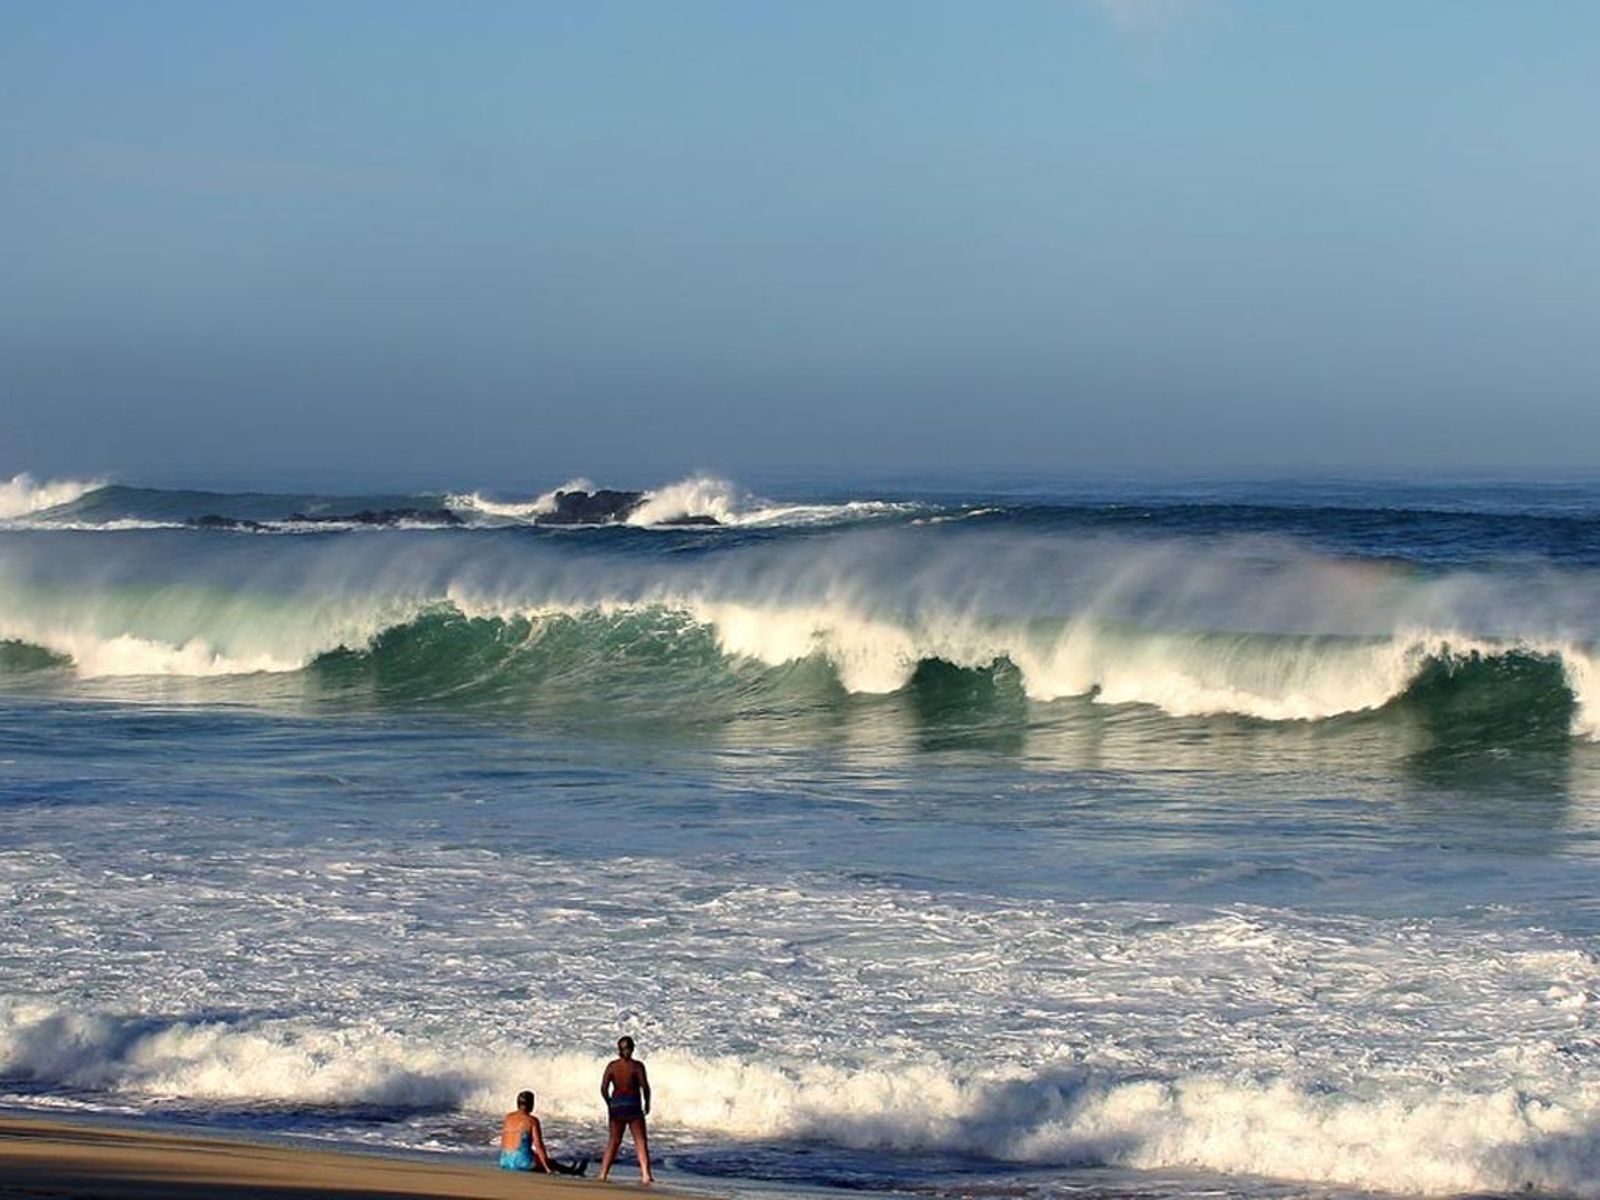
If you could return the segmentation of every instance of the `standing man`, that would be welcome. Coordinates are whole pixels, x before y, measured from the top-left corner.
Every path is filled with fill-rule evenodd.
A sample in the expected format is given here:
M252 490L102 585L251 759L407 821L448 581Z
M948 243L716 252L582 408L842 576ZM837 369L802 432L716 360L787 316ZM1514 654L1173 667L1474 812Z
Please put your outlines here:
M635 1045L632 1037L622 1036L617 1043L618 1057L608 1064L602 1077L601 1093L608 1107L609 1135L599 1174L600 1181L606 1180L621 1143L624 1130L630 1130L639 1160L642 1184L654 1182L650 1164L645 1117L649 1114L651 1099L650 1085L644 1064L633 1057Z

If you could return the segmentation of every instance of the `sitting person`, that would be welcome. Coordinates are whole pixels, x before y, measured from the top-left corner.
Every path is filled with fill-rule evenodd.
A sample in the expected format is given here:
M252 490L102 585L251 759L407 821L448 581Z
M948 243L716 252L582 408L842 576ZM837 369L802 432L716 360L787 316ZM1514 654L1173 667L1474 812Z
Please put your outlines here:
M532 1113L535 1101L534 1092L525 1090L519 1093L516 1099L517 1108L504 1116L501 1135L500 1168L510 1170L539 1171L552 1174L585 1175L588 1159L582 1159L572 1164L564 1164L549 1156L543 1142L540 1122Z

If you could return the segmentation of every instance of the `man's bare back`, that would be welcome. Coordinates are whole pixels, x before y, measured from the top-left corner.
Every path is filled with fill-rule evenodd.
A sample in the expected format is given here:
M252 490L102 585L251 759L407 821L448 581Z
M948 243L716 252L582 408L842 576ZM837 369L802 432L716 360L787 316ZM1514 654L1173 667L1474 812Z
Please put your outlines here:
M603 1078L602 1087L608 1082L612 1085L613 1094L632 1095L640 1096L644 1101L643 1107L648 1111L647 1093L649 1088L646 1070L644 1064L638 1060L618 1058L611 1061L606 1068Z
M650 1111L651 1091L647 1073L643 1063L633 1058L634 1042L629 1036L618 1041L618 1057L607 1064L602 1077L601 1094L607 1105L609 1130L607 1146L601 1161L600 1180L607 1179L625 1130L631 1134L639 1160L642 1182L653 1183L645 1118Z

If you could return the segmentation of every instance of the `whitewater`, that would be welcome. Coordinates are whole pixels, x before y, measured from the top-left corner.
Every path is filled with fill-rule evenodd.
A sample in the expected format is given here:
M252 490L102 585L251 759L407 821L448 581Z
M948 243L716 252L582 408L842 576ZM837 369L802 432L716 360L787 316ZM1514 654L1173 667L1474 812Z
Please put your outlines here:
M653 1131L669 1180L743 1194L1119 1196L1600 1195L1600 675L1600 487L1488 481L1157 484L749 488L706 476L649 485L623 520L575 528L540 524L584 479L418 493L200 491L20 476L0 490L0 1103L479 1156L513 1093L532 1086L563 1153L594 1151L598 1070L618 1033L635 1035L659 1093Z

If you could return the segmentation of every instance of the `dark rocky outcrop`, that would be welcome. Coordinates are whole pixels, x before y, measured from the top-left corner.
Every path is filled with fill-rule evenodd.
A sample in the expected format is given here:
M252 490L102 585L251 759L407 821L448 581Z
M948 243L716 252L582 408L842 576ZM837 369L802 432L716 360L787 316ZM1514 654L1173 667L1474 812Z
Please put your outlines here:
M347 514L320 514L294 513L282 522L265 522L213 514L189 518L184 522L188 527L212 530L265 531L285 524L392 526L404 524L456 527L464 524L462 518L448 508L396 508L376 510L369 509ZM563 526L615 524L625 522L643 503L646 492L600 489L592 492L578 490L557 492L554 498L555 508L534 518L535 524ZM669 523L676 525L715 526L720 524L714 517L703 515L683 515Z
M558 491L554 497L555 507L553 511L538 515L535 523L553 525L605 524L624 521L643 502L643 492L600 489L593 492L579 491Z
M260 531L268 527L256 521L213 514L207 514L202 516L187 518L184 523L188 527L213 530Z
M535 517L535 523L543 525L599 525L625 522L642 504L646 494L639 491L600 489L592 492L578 490L557 492L554 497L555 509ZM686 516L677 517L670 524L678 525L716 526L721 523L709 515Z
M377 510L362 510L353 514L325 515L314 515L295 513L288 518L289 522L315 524L352 524L382 526L389 526L405 523L445 526L459 526L463 524L463 520L448 508L397 508Z

